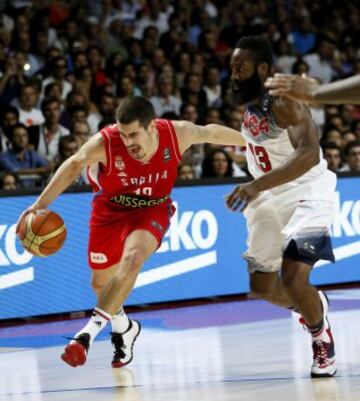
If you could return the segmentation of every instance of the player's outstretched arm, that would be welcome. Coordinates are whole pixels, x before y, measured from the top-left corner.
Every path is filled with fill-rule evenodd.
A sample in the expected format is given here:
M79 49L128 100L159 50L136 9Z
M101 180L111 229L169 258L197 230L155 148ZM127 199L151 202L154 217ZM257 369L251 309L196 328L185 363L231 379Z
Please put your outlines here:
M275 76L268 78L265 85L269 90L270 95L277 96L284 96L292 99L310 103L337 104L360 104L360 75L356 76L328 84L320 85L312 78L295 75L281 74L275 74Z
M227 145L246 146L245 141L240 132L228 127L216 124L211 124L204 126L197 125L187 121L173 121L174 128L175 128L181 152L183 152L192 145L196 144L209 143L223 145Z
M104 148L103 139L100 134L96 134L91 138L80 148L78 152L63 162L45 188L34 203L22 213L18 221L18 225L24 215L39 209L47 208L60 194L68 188L81 173L84 168L89 165L98 162L102 162L106 165L106 153Z

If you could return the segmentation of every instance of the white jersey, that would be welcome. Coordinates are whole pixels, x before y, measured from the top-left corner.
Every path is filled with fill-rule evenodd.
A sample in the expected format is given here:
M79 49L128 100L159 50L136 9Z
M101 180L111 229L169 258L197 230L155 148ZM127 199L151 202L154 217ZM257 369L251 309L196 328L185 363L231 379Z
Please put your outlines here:
M242 127L242 134L247 143L246 156L248 168L252 176L256 178L282 165L294 151L288 135L287 129L280 128L276 123L275 118L271 110L272 97L265 95L259 104L247 104ZM320 162L304 174L291 182L272 188L270 191L275 194L288 190L301 184L310 182L319 178L322 176L333 175L327 168L327 164L322 155L322 151L320 149Z

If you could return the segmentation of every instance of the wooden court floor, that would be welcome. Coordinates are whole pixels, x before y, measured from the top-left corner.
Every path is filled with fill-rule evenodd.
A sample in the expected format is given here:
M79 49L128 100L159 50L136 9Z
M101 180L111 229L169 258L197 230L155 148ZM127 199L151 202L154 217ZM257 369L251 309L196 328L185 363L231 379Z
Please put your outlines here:
M61 336L81 325L85 321L55 323L0 329L0 401L6 401L208 401L360 401L360 290L342 290L329 293L333 307L330 318L336 341L338 373L334 379L310 379L311 352L309 335L303 330L294 315L259 301L249 301L198 306L152 312L142 312L132 316L143 322L143 330L136 343L134 360L128 368L112 369L110 365L112 351L107 332L94 343L85 366L74 369L67 366L59 358L66 340Z

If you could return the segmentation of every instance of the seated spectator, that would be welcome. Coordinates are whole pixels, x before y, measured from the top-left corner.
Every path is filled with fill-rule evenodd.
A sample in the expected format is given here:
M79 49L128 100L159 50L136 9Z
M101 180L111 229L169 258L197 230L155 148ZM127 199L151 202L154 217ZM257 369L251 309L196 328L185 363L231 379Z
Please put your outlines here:
M342 138L341 131L340 131L334 127L329 127L324 133L321 138L321 142L322 144L329 143L333 143L340 147L342 146Z
M345 131L342 135L342 149L344 149L347 144L347 143L358 140L354 132L350 131Z
M296 57L294 56L293 51L289 42L284 38L280 38L275 44L274 48L276 55L275 66L280 72L288 74L291 73L291 69L296 61Z
M233 172L232 161L227 152L222 149L212 149L205 157L202 164L202 171L201 178L215 177L219 178L228 177L233 177Z
M221 102L222 89L220 83L220 74L218 68L214 67L209 67L206 73L206 78L204 88L206 94L208 107L220 107L222 100Z
M61 87L62 98L66 98L69 93L72 89L71 83L66 80L67 68L67 64L65 56L57 56L50 59L48 65L48 71L50 72L50 76L44 80L43 85L44 89L49 83L55 82L59 84Z
M87 123L87 121L89 114L88 109L84 106L73 106L72 108L68 110L69 114L70 127L73 127L76 122L82 122Z
M12 172L6 172L0 175L0 189L5 190L14 190L19 188L19 182L18 178L16 174Z
M86 122L78 121L73 124L73 126L71 130L71 135L77 140L79 147L80 148L89 138L91 134L89 124Z
M150 100L154 107L157 116L161 116L166 112L173 112L178 115L180 114L181 101L178 97L173 95L174 89L173 80L165 75L161 74L158 79L158 95L150 97Z
M24 187L33 187L37 184L41 184L42 178L47 175L51 170L51 165L35 151L28 148L29 138L28 128L24 124L18 123L13 127L12 136L11 149L1 154L0 155L0 170L15 172L17 173Z
M339 146L334 143L329 142L323 145L322 148L325 160L326 160L328 165L328 169L336 173L336 172L340 171L341 165L342 164L341 149Z
M54 172L59 168L62 163L70 157L74 155L80 148L78 140L72 135L68 135L61 138L59 142L58 156L54 170ZM85 185L89 183L87 176L87 169L85 168L79 177L74 181L72 185Z
M7 104L15 100L18 94L21 87L25 83L26 79L23 69L19 66L15 57L13 56L8 56L4 62L4 68L0 75L0 101L5 104Z
M344 150L345 159L347 164L341 171L346 171L356 173L360 173L360 141L352 141L354 142L349 142L346 146Z
M108 93L104 92L100 96L98 103L98 106L96 111L90 113L87 121L90 127L90 131L92 135L98 132L98 127L100 122L105 119L114 123L116 122L115 114L116 110L116 101L114 96Z
M189 164L185 163L181 163L178 167L178 179L181 180L195 179L195 173L193 167Z
M44 122L44 118L42 112L36 107L39 98L39 94L36 85L33 83L25 83L21 88L19 98L19 121L27 126L38 125L42 124Z
M183 103L191 103L195 105L200 118L201 119L203 118L207 107L207 99L206 94L202 86L202 78L199 74L189 73L185 79L184 86L181 91L181 95Z
M61 125L59 124L61 113L61 103L55 98L48 98L43 101L41 106L43 114L45 118L45 122L38 126L33 126L29 128L30 138L30 143L34 145L35 150L39 153L39 155L50 162L54 162L58 152L58 146L60 138L69 134L69 130Z
M13 126L19 122L19 111L14 107L9 105L9 106L2 108L0 115L0 152L10 149L11 145L11 135Z
M310 68L309 75L320 80L323 83L329 83L332 79L336 77L336 72L333 68L335 51L335 45L332 39L324 37L320 39L316 52L306 55L304 58L308 64Z

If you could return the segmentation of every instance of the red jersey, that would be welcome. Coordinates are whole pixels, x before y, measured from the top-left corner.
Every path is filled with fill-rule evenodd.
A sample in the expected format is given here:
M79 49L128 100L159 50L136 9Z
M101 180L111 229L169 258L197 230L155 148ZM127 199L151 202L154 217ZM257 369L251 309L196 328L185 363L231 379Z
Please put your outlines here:
M156 119L156 125L159 136L159 142L157 150L149 161L143 162L135 159L128 151L120 135L116 124L105 127L100 132L103 137L107 156L107 166L99 163L89 166L88 175L95 193L92 205L92 218L108 219L113 218L115 214L144 209L163 204L171 203L170 194L177 177L177 171L181 156L174 127L171 121L162 119Z

